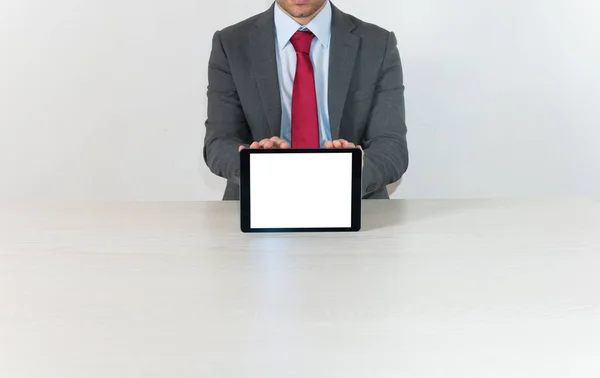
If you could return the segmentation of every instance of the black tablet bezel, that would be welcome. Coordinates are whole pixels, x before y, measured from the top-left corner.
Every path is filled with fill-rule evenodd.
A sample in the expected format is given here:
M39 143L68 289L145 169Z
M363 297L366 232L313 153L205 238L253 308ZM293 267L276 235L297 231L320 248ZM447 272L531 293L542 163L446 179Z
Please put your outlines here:
M241 231L245 233L270 233L293 232L358 232L361 228L361 221L362 181L362 151L357 148L351 148L347 149L244 149L240 151L240 219ZM306 153L352 153L352 161L351 227L345 228L283 228L271 229L257 228L251 229L250 224L251 215L250 202L250 154L264 154Z

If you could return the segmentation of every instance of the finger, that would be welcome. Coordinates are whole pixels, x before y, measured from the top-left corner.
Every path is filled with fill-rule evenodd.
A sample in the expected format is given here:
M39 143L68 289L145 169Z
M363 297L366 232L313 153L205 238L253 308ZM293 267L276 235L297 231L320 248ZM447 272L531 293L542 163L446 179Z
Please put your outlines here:
M245 145L241 145L241 147L240 145L238 151L240 152L247 147L243 146Z
M344 141L343 146L343 148L354 148L356 147L355 144L347 141Z
M333 148L333 142L331 141L326 141L324 144L324 148Z
M342 142L339 140L337 140L333 142L334 149L335 148L342 148Z
M269 140L274 144L273 148L289 148L289 143L279 137L273 137Z
M269 139L264 139L259 142L260 149L261 148L268 149L273 148L273 142Z
M250 146L251 149L257 149L261 148L261 147L259 143L260 142L253 142Z

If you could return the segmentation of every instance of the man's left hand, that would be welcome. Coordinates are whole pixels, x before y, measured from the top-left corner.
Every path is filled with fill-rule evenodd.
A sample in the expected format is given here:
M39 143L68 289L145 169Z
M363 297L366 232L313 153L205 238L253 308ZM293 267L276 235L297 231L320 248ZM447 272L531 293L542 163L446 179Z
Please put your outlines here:
M337 139L339 140L330 141L326 141L324 145L324 148L359 148L362 152L362 165L364 168L364 151L363 151L361 146L356 146L355 144L343 139Z

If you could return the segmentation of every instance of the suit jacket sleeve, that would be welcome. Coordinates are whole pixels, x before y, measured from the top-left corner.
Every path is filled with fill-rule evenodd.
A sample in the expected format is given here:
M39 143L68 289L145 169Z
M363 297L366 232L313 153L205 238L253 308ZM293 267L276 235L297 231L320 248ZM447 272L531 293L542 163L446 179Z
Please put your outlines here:
M222 41L220 32L216 32L213 38L208 70L208 98L206 130L203 153L204 159L211 172L219 176L239 184L239 171L240 167L239 152L239 146L250 143L251 136L249 127L246 120L231 72L229 62Z
M383 188L392 183L399 181L407 169L408 165L408 155L406 138L407 130L405 119L404 90L402 67L396 40L394 33L390 33L375 92L374 100L363 140L364 156L363 181L363 196Z

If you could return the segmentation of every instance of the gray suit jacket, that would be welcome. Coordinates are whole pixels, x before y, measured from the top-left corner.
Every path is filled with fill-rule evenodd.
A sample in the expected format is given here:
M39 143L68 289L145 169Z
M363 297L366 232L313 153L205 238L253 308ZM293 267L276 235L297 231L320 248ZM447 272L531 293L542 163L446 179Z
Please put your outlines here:
M344 13L332 5L332 24L330 48L329 88L328 101L332 139L345 139L364 148L363 199L389 198L386 186L401 179L408 166L404 98L403 74L395 34ZM208 72L208 112L204 145L204 161L215 175L228 179L223 200L239 200L239 146L275 136L280 136L281 106L276 60L274 14L273 5L268 11L214 33Z

